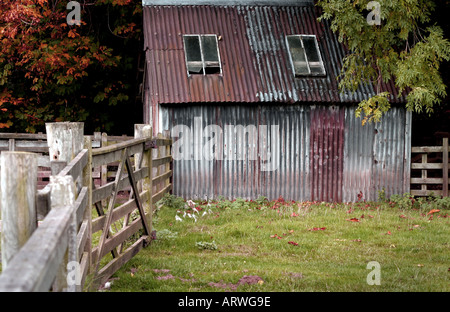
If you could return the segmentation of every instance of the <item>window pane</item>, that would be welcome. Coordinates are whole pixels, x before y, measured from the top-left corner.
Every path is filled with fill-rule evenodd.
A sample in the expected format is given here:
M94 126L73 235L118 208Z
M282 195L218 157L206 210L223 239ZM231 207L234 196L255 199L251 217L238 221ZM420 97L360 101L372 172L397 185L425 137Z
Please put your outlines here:
M218 62L219 60L217 42L216 36L212 35L207 35L209 36L202 36L202 41L203 47L202 45L204 56L204 61L207 62Z
M184 36L185 50L186 54L186 58L188 62L193 61L197 61L201 62L202 61L201 54L200 45L198 36Z
M316 38L312 36L302 36L303 45L304 45L311 72L311 74L316 75L324 75L325 73L322 62L321 61L320 52L318 49Z
M309 62L320 62L320 58L318 52L316 44L316 40L315 37L305 36L302 37L303 44L305 48L307 57Z
M305 55L305 51L300 40L300 36L288 36L287 39L289 47L289 50L293 64L295 73L297 75L305 75L310 74Z

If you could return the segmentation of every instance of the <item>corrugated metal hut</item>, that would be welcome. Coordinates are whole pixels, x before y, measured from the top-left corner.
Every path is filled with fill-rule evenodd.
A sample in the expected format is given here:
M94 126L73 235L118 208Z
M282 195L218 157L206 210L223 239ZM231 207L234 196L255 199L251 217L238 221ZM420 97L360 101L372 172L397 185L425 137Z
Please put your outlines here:
M174 194L188 198L213 198L217 196L251 198L265 196L270 199L309 200L345 202L357 200L360 193L367 200L375 200L383 187L388 195L409 192L411 115L405 109L392 83L383 87L392 93L393 106L380 123L363 126L355 116L356 104L374 93L373 85L362 86L356 93L339 93L337 79L345 51L327 22L317 22L319 13L312 0L192 0L143 0L146 62L144 96L144 122L153 124L154 132L170 131L174 140Z

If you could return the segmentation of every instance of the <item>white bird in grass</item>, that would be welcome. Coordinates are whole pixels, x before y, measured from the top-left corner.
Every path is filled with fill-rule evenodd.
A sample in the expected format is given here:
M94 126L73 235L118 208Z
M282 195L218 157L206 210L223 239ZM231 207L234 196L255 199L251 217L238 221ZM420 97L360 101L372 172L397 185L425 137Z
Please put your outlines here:
M195 203L191 200L189 200L186 202L190 208L194 208L195 207Z

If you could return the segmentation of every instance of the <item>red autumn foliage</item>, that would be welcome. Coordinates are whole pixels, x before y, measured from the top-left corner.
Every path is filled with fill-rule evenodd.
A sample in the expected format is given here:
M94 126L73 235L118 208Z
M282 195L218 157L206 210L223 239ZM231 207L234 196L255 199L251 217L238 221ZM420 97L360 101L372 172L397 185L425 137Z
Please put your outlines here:
M131 4L131 0L96 0L89 3L79 1L81 8L81 25L68 25L66 18L69 12L66 7L68 1L30 0L1 0L0 5L0 103L0 128L8 128L13 131L22 132L33 132L43 129L45 122L70 120L75 121L85 121L89 115L107 123L101 115L108 116L106 112L96 113L102 103L112 106L127 99L127 95L123 93L127 84L110 73L129 62L122 60L105 39L108 36L126 35L130 38L139 32L138 27L132 20L131 13L125 15L125 11L140 13L133 7L140 8L140 3ZM122 19L114 18L114 22L108 25L109 29L106 34L102 25L102 18L109 6L113 7L106 14L124 15Z

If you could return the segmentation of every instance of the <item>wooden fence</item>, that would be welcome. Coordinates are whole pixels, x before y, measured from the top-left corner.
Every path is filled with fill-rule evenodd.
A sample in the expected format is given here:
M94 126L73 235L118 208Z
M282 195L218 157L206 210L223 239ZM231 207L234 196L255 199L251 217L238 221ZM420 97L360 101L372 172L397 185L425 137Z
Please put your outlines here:
M60 142L68 136L52 134L46 151L39 149L43 154L47 151L52 175L47 186L37 192L37 214L43 218L40 224L26 242L10 260L0 276L0 291L79 291L85 289L96 289L146 245L150 243L154 205L164 194L172 190L171 149L172 140L160 137L152 138L150 126L136 125L134 139L124 140L115 144L92 149L92 136L83 137L84 142L74 158L68 163L60 159L60 152L69 148L60 146L52 148L53 141ZM98 168L115 163L119 163L113 181L100 185L94 184L93 173ZM127 200L120 205L117 201L119 192L130 188ZM44 135L38 140L45 140ZM66 142L69 146L74 143Z
M411 147L412 158L411 173L411 194L415 196L427 196L433 193L439 196L449 196L449 145L448 138L443 138L442 146Z
M34 134L0 133L0 151L20 151L38 153L38 189L42 189L48 184L51 173L50 164L50 160L48 156L47 135L42 133ZM107 146L133 139L133 137L125 135L119 136L111 136L104 132L94 132L94 134L89 136L91 138L92 148L98 148ZM92 175L95 185L105 185L109 180L114 179L117 168L117 164L112 163L98 168L94 168Z

